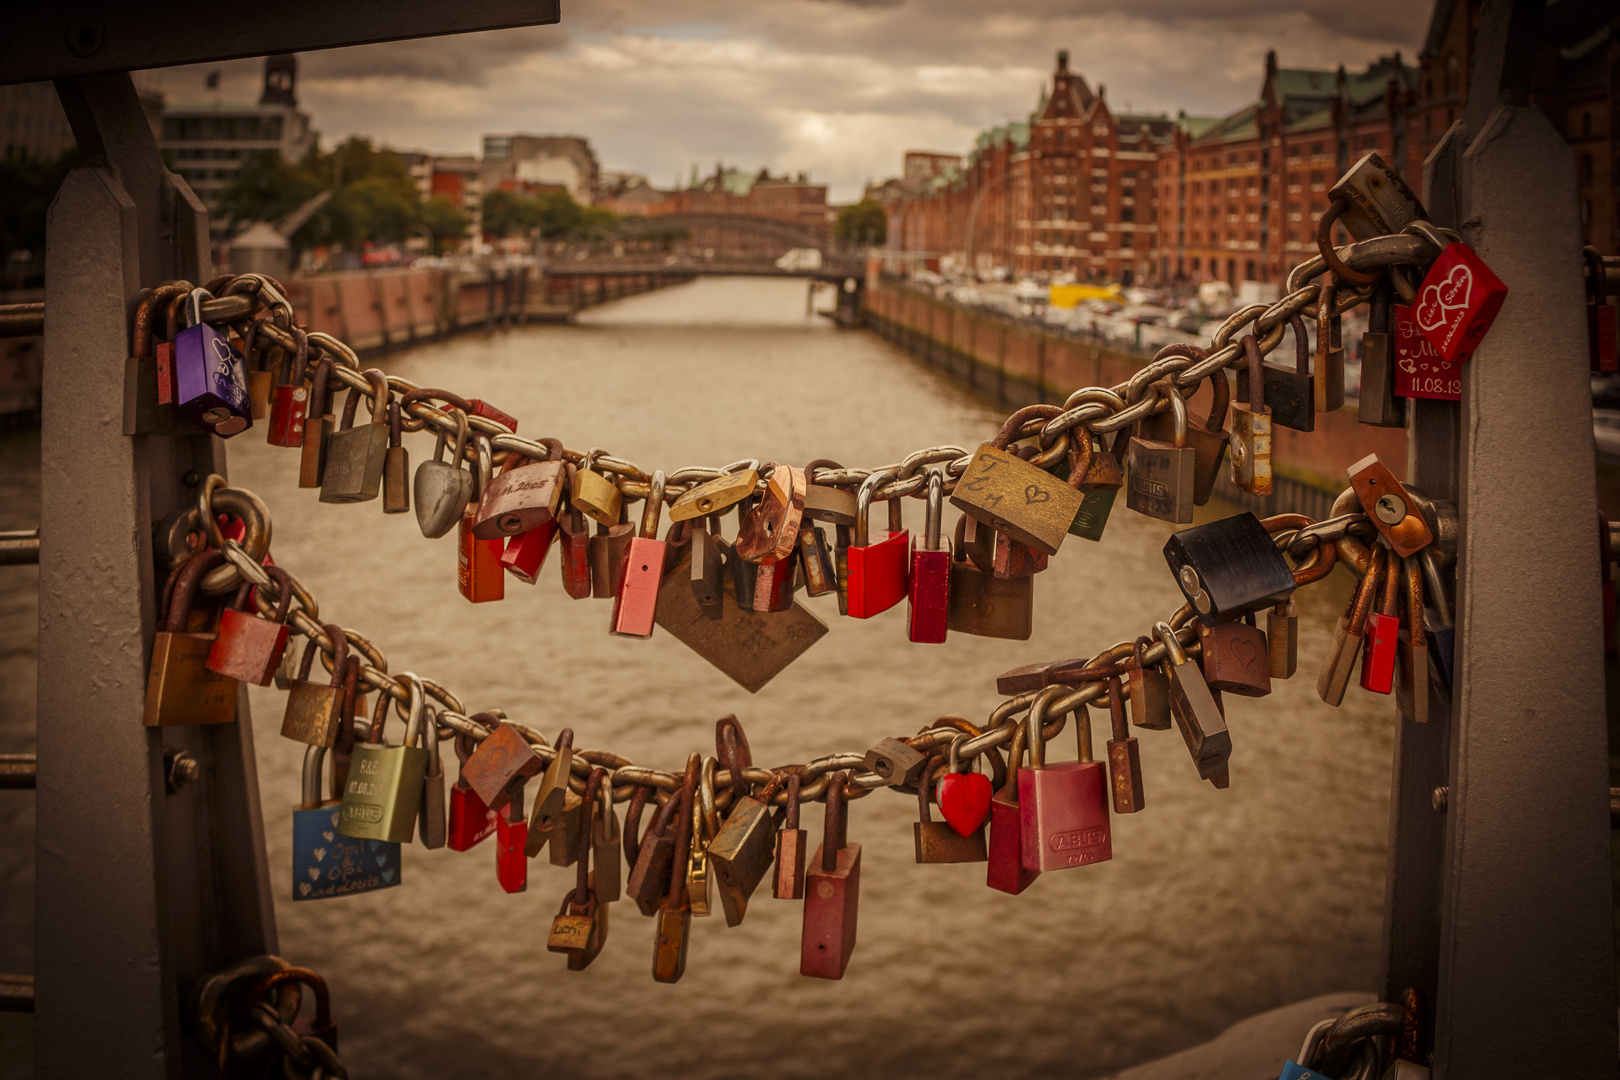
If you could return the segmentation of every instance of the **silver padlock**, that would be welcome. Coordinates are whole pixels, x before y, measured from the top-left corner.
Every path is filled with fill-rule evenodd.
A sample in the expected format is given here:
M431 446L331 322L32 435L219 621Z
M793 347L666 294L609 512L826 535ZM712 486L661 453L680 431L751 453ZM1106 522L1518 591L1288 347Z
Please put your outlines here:
M358 405L364 394L351 386L344 408L340 429L328 438L325 470L322 478L320 500L324 503L351 503L373 500L379 495L389 436L388 415L389 392L386 377L381 370L373 368L365 370L364 375L371 384L373 397L370 422L355 427L354 422Z
M1187 445L1187 415L1184 399L1169 379L1154 385L1170 398L1173 422L1173 443L1132 436L1127 449L1127 507L1139 513L1177 524L1192 522L1196 477L1196 450Z
M457 409L450 409L457 421L457 432L451 461L441 460L447 439L442 429L438 434L434 458L419 465L414 480L414 507L423 536L434 539L443 536L460 521L467 504L474 497L474 475L461 467L469 434L468 422L465 413Z

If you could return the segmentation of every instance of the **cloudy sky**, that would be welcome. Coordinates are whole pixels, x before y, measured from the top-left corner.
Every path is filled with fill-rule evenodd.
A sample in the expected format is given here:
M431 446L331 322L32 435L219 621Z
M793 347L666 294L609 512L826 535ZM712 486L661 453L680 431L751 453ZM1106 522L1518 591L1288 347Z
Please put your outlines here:
M401 149L476 154L483 132L573 133L589 137L604 168L641 171L661 187L719 160L746 168L801 171L830 184L834 202L856 198L864 181L896 174L904 149L966 150L979 130L1029 113L1058 48L1069 48L1072 66L1105 90L1112 109L1216 115L1240 107L1257 93L1267 48L1277 48L1282 66L1359 68L1380 54L1416 55L1430 8L1419 0L1136 0L844 0L563 0L561 25L308 53L301 57L300 99L328 145L355 132ZM258 61L151 72L145 79L178 104L214 100L202 81L209 70L223 70L220 101L247 101L258 95Z

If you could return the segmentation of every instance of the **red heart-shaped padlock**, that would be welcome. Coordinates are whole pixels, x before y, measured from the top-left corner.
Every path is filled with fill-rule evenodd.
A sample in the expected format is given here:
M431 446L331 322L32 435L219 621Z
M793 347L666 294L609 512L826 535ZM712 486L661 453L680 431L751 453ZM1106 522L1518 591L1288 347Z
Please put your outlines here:
M980 828L988 814L993 793L990 778L982 773L948 774L939 781L936 788L936 802L946 822L961 836L969 836Z

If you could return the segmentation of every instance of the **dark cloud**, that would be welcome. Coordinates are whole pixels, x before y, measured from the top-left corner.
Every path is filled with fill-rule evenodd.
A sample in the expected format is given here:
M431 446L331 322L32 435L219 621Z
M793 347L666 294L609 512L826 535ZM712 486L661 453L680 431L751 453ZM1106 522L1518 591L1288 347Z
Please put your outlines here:
M381 76L430 80L456 85L482 86L510 64L535 55L565 50L570 42L569 34L563 26L538 26L327 50L305 54L303 73L310 79L333 79Z

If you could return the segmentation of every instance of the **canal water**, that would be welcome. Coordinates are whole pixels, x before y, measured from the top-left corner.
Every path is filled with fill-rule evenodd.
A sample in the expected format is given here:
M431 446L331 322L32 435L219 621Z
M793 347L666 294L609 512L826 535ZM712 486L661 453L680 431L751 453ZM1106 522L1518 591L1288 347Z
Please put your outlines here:
M998 1077L1097 1076L1188 1046L1259 1010L1329 991L1371 988L1377 975L1394 705L1353 688L1339 710L1320 703L1313 677L1348 588L1344 573L1301 594L1300 674L1263 700L1226 699L1235 744L1230 791L1200 782L1176 732L1140 732L1147 809L1114 819L1112 862L1044 876L1019 898L986 889L983 865L914 865L915 801L881 792L852 805L849 838L863 846L859 944L841 983L799 977L800 904L758 895L742 927L727 929L721 916L694 920L686 977L674 987L652 982L653 924L620 902L604 953L586 973L569 973L544 938L574 872L532 863L527 893L507 896L494 881L492 841L463 854L406 847L403 888L321 902L291 902L290 827L303 748L277 737L284 696L270 688L251 692L282 955L324 972L354 1076L491 1076L533 1071L556 1077ZM995 674L1016 664L1091 654L1169 614L1181 600L1160 553L1171 526L1118 509L1101 544L1072 538L1036 582L1035 635L1024 644L953 635L945 645L909 645L902 607L866 622L840 618L830 597L807 601L831 632L772 683L750 696L661 630L646 642L608 636L608 603L568 600L550 566L534 588L509 580L505 602L471 606L457 592L455 537L424 541L411 515L383 516L379 503L329 507L296 486L297 456L249 436L230 443L231 481L260 493L274 514L274 554L317 594L323 616L371 637L396 671L413 670L450 686L472 710L495 706L549 734L571 724L578 746L610 748L639 763L678 770L690 750L712 752L714 719L735 712L760 763L792 763L910 733L947 712L982 720L996 703ZM381 366L412 380L487 399L522 419L521 434L608 449L645 466L719 465L747 456L801 465L818 456L869 467L942 442L970 447L994 433L1000 413L873 336L806 315L802 282L713 278L601 307L569 326L538 326L465 337L391 356ZM1 751L31 746L33 570L0 571ZM0 793L7 939L27 934L31 868L13 854L28 835L27 795ZM6 442L7 473L26 474L38 437ZM0 1049L26 1053L22 1018L0 1024ZM30 484L11 478L23 519ZM1067 735L1050 748L1059 761L1074 754ZM418 435L410 453L424 461L432 445ZM921 503L909 503L907 524L921 528ZM820 807L807 810L806 828L820 831ZM0 960L29 963L17 943Z

